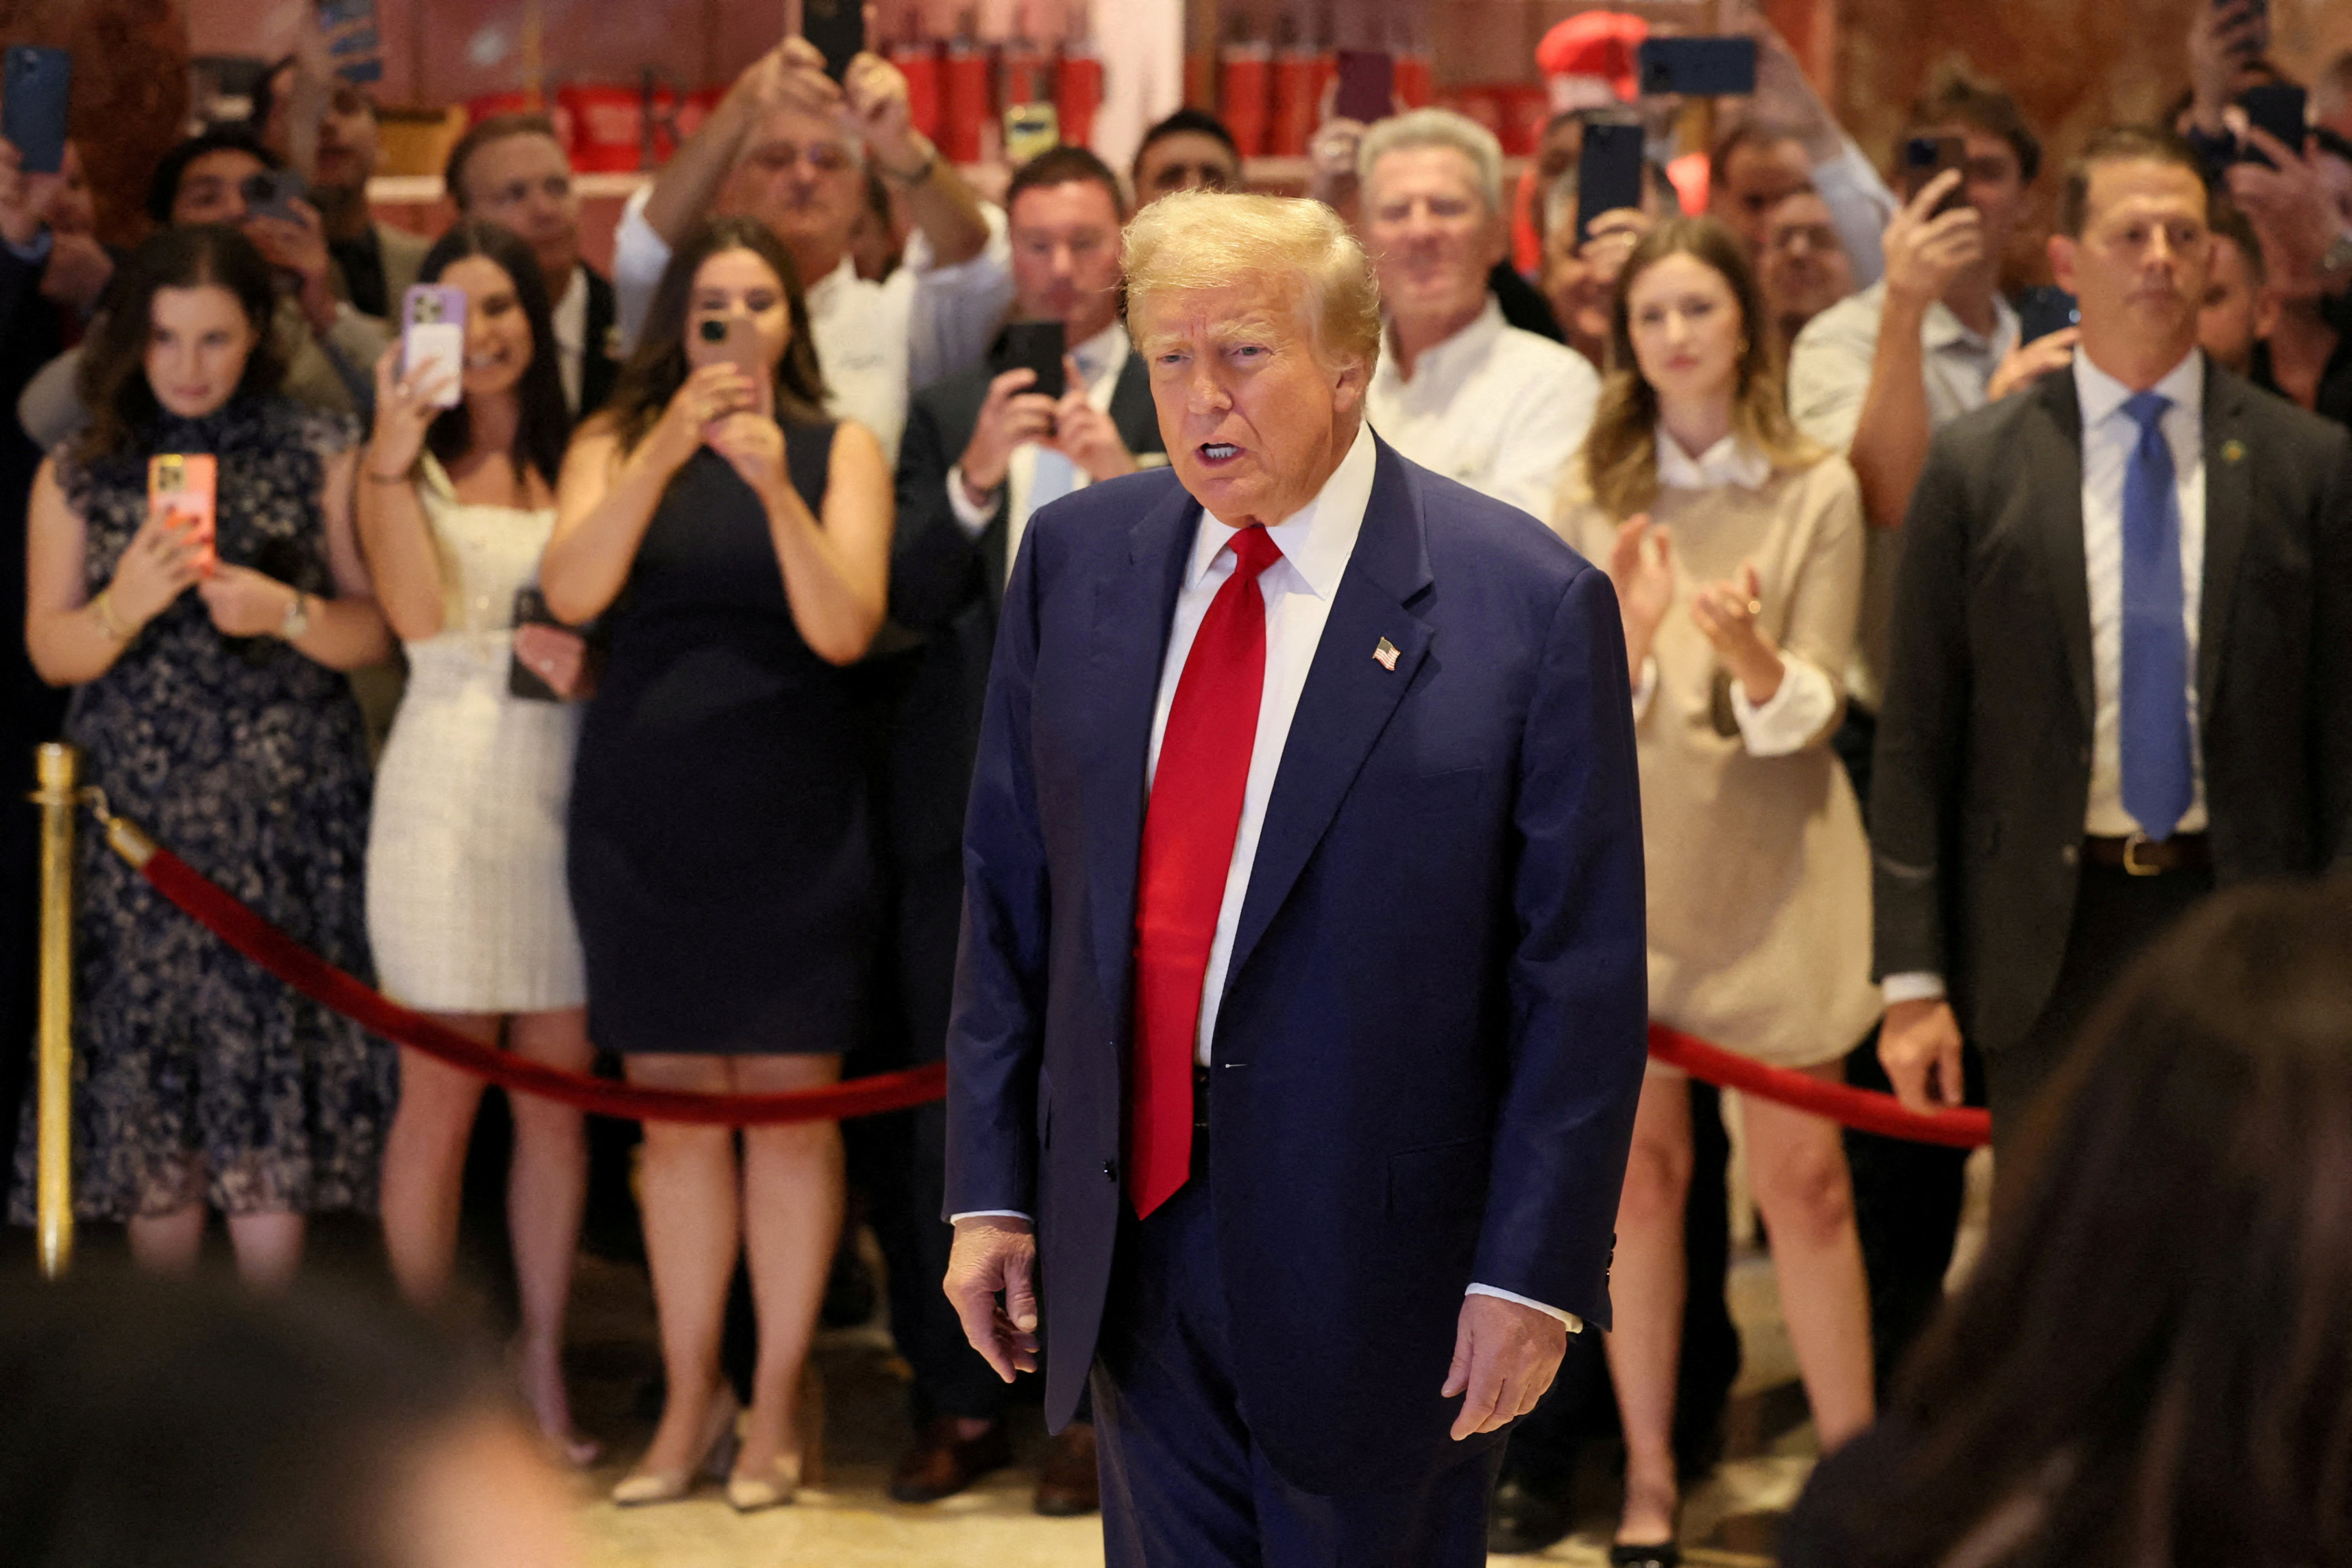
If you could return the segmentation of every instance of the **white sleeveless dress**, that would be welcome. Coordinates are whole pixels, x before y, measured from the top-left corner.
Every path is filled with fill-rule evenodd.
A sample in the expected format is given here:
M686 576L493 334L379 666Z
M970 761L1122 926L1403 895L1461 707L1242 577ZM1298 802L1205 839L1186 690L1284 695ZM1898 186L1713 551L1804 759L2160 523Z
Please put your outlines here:
M584 1005L586 980L565 878L565 826L582 705L520 700L509 692L515 594L534 584L555 512L458 503L445 470L427 455L416 487L441 563L446 596L442 632L406 645L408 684L378 768L367 858L366 921L380 984L388 995L408 1005L434 1012L509 1013Z

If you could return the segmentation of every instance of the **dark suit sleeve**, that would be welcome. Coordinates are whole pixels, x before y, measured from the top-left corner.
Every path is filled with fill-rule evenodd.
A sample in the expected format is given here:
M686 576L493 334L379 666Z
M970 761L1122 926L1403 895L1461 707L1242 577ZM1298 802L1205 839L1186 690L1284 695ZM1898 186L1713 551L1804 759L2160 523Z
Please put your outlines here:
M1622 626L1614 594L1604 574L1587 566L1572 580L1552 614L1523 744L1515 820L1522 847L1513 889L1518 940L1510 965L1509 1078L1496 1128L1488 1198L1473 1279L1578 1315L1601 1329L1610 1326L1607 1279L1613 1225L1644 1061L1647 1014L1645 921L1639 785Z
M5 244L0 244L0 341L14 342L22 327L18 313L39 300L37 290L47 260L27 261Z
M1038 545L1034 536L1021 552L1004 600L988 686L964 839L965 898L953 1010L946 1050L949 1070L946 1201L943 1215L997 1209L1035 1215L1035 1096L1043 1037L1047 952L1048 871L1032 769L1031 701L1038 649Z
M900 624L921 631L945 626L986 589L981 539L967 532L950 503L945 489L949 469L961 455L950 452L936 408L929 398L919 396L911 403L897 469L897 523L893 543L890 612ZM989 528L1003 527L1002 500Z
M1945 440L1933 442L1903 526L1904 548L1891 613L1888 663L1874 757L1871 821L1874 921L1874 978L1914 972L1948 975L1949 957L1943 921L1951 868L1943 863L1962 770L1971 679L1966 630L1966 486L1958 461Z
M2314 701L2310 721L2315 729L2312 754L2317 761L2316 797L2321 814L2318 842L2322 865L2334 871L2352 870L2352 440L2338 437L2334 442L2334 468L2321 498L2315 541L2315 577L2317 592L2314 628Z

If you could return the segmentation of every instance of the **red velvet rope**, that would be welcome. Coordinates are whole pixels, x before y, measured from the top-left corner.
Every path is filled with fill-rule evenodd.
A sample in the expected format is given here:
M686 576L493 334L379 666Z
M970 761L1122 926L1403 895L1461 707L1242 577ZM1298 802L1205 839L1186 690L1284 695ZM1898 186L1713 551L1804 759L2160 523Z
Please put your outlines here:
M1855 1130L1904 1140L1961 1148L1972 1148L1990 1142L1990 1114L1981 1109L1950 1110L1926 1115L1911 1111L1891 1096L1824 1080L1744 1058L1686 1034L1653 1022L1648 1032L1651 1057L1719 1087L1754 1094L1834 1121Z
M740 1125L852 1118L904 1109L939 1100L946 1090L946 1068L941 1062L801 1092L750 1095L711 1095L638 1087L547 1067L473 1041L436 1021L393 1002L307 949L165 849L157 849L140 869L157 890L236 950L300 994L351 1018L370 1030L510 1089L519 1089L587 1111L626 1119Z
M740 1125L851 1118L905 1109L941 1099L946 1089L945 1064L935 1063L807 1091L753 1095L711 1095L638 1087L546 1067L473 1041L436 1020L393 1002L305 948L167 850L156 848L139 868L156 889L231 946L300 994L349 1017L372 1031L495 1083L596 1113L626 1119ZM1651 1056L1716 1085L1761 1096L1871 1133L1965 1149L1990 1142L1990 1116L1977 1109L1923 1115L1907 1110L1890 1096L1836 1084L1751 1060L1659 1024L1651 1025L1648 1043Z

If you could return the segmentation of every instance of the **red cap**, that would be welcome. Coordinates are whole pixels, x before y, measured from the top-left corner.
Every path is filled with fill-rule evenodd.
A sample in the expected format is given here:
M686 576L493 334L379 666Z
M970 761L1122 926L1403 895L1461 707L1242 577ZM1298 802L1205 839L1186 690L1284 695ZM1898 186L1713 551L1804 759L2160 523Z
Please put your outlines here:
M1638 16L1611 11L1589 11L1565 18L1548 31L1536 47L1536 63L1544 76L1582 76L1607 79L1620 100L1630 101L1638 95L1636 49L1651 32L1647 22Z

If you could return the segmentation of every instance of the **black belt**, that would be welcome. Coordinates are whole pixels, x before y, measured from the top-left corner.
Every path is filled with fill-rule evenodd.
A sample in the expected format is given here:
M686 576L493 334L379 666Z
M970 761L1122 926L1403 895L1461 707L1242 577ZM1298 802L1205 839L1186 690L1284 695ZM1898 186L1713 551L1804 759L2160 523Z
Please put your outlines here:
M2084 856L2094 863L2124 868L2130 875L2147 877L2172 872L2209 870L2212 865L2208 836L2201 834L2178 834L2161 840L2151 839L2140 833L2126 837L2086 837L2084 842Z

